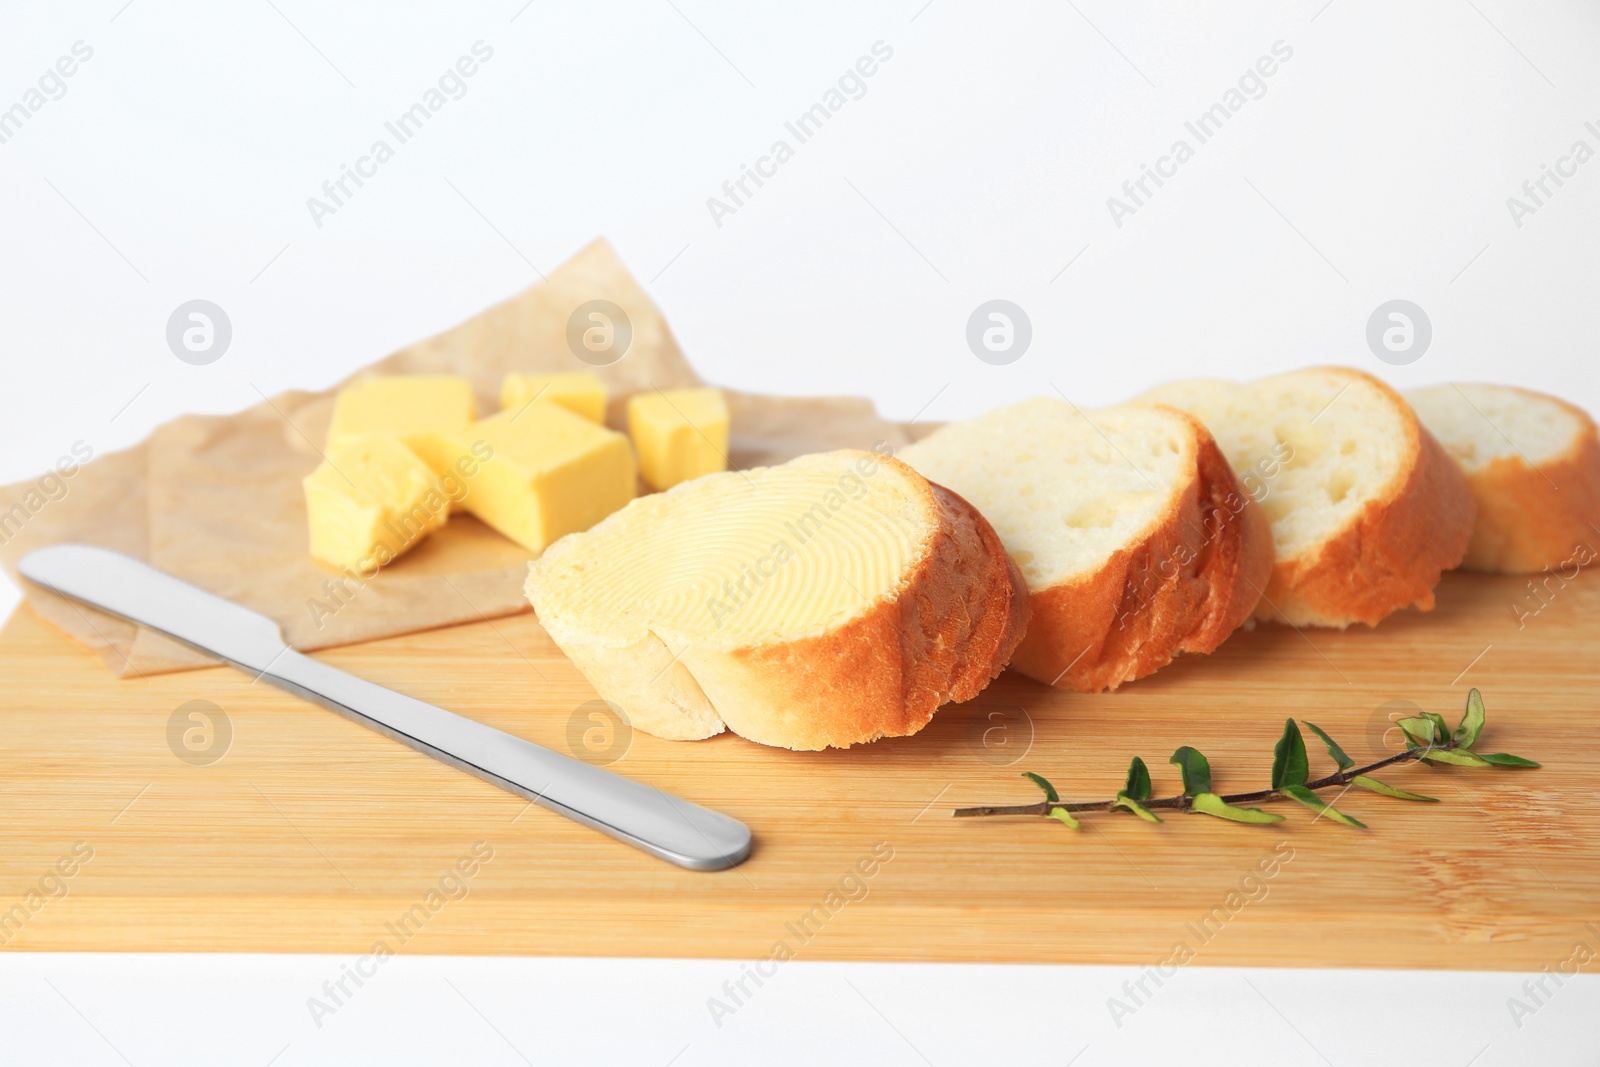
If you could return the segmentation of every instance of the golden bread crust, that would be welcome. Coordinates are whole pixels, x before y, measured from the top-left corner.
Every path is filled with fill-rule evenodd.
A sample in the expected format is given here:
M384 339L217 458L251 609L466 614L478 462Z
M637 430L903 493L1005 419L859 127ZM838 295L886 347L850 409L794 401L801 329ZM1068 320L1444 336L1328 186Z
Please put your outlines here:
M1210 433L1193 416L1168 408L1188 423L1195 438L1195 466L1192 480L1178 496L1173 508L1139 543L1115 552L1103 567L1083 578L1035 592L1031 598L1033 618L1011 665L1035 680L1087 692L1109 689L1155 672L1181 652L1210 653L1250 616L1268 580L1273 561L1272 537L1265 514L1242 488Z
M1464 556L1473 526L1475 510L1471 491L1458 465L1423 426L1401 396L1383 382L1362 373L1405 412L1406 440L1403 449L1414 460L1392 481L1389 492L1368 502L1342 530L1296 557L1276 561L1268 588L1257 609L1257 617L1297 625L1319 625L1343 628L1357 621L1372 626L1393 612L1412 605L1426 612L1434 607L1434 589L1443 571L1456 567Z
M1477 518L1462 568L1491 573L1536 573L1568 564L1580 547L1600 545L1600 446L1594 421L1581 408L1547 395L1506 387L1561 406L1579 420L1583 428L1562 455L1534 466L1519 456L1500 457L1466 476L1477 505Z

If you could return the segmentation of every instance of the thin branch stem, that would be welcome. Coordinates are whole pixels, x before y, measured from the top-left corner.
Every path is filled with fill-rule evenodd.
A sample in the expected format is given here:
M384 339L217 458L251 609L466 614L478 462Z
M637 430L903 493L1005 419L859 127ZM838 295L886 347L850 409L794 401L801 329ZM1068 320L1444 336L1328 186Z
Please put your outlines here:
M1032 804L1001 806L983 806L955 809L954 817L977 817L1019 815L1046 816L1054 809L1063 809L1070 813L1109 811L1117 804L1115 800L1092 802L1059 802L1043 801ZM1452 739L1443 743L1413 748L1361 767L1352 767L1306 783L1304 787L1313 791L1346 785L1354 778L1391 765L1424 758L1433 751L1447 751L1458 747L1459 742ZM1269 802L1285 798L1286 794L1276 788L1223 796L1222 801L1230 805ZM1192 796L1180 795L1139 802L1145 809L1162 809L1191 810Z

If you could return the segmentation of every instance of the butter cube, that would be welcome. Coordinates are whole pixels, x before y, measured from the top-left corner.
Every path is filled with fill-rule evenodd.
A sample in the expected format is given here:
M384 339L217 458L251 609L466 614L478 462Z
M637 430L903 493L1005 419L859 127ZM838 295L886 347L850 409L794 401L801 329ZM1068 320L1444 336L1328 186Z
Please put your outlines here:
M501 407L503 411L514 413L536 399L549 400L593 422L603 423L605 418L606 392L604 384L594 375L582 372L551 374L529 374L513 373L505 376L501 392Z
M379 376L358 381L338 393L327 439L327 448L330 452L355 439L370 434L390 435L400 440L438 473L445 473L453 460L453 435L466 428L476 415L470 382L458 376Z
M730 419L727 403L720 390L712 388L687 388L643 393L630 398L627 408L629 433L638 452L640 469L647 484L658 491L703 475L726 470Z
M405 552L448 519L450 501L438 485L435 473L423 460L395 438L380 435L353 438L328 453L327 459L303 480L309 527L311 556L321 562L369 576Z
M469 441L479 462L466 478L466 494L460 506L509 538L536 553L567 533L585 530L629 502L636 491L636 467L627 437L579 416L552 401L538 400L515 411L506 411L473 424L458 439L457 454L465 453Z

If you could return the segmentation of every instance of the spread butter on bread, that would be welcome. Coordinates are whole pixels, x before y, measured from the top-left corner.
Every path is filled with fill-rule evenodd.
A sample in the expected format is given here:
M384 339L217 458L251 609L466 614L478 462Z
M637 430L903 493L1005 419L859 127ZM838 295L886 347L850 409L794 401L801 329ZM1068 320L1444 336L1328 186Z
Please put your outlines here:
M780 466L710 474L634 501L587 531L562 538L531 564L525 589L542 626L606 700L620 708L634 727L668 739L704 739L727 729L765 745L806 750L845 746L920 731L943 703L971 699L1004 669L1027 623L1024 584L989 523L969 504L888 455L847 450L803 456Z

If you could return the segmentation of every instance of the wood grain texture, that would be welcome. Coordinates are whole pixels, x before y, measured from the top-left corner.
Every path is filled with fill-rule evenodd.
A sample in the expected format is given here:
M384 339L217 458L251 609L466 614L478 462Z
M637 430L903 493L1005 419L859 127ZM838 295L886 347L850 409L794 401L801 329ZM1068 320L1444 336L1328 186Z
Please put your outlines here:
M717 875L679 871L229 669L116 681L89 652L22 608L0 635L4 763L0 770L0 937L9 949L371 952L380 941L394 952L767 957L780 941L799 958L1158 963L1181 944L1204 964L1535 969L1567 959L1576 940L1600 948L1600 585L1584 572L1519 628L1513 601L1529 607L1524 578L1447 575L1434 613L1407 612L1350 633L1265 626L1108 695L1055 692L1008 671L975 701L942 710L922 734L843 752L799 753L763 748L733 736L680 744L637 734L613 768L745 819L758 835L750 862ZM1313 719L1360 760L1386 752L1387 701L1410 701L1455 721L1471 684L1486 693L1490 746L1544 761L1535 772L1399 767L1385 778L1444 800L1423 806L1352 791L1340 805L1372 826L1362 833L1294 809L1277 827L1247 827L1178 814L1153 827L1126 816L1090 817L1080 833L1037 819L951 820L955 805L1037 800L1021 770L1049 774L1071 800L1111 796L1133 754L1144 755L1163 795L1178 782L1165 756L1189 742L1210 756L1221 792L1263 786L1284 715ZM566 752L593 723L574 713L595 695L527 615L322 652L319 659ZM166 739L175 708L197 698L222 707L234 732L226 756L206 767L179 761ZM95 851L55 900L26 896L80 840ZM457 901L427 894L480 840L493 849ZM1268 880L1244 880L1276 848L1293 854ZM870 878L848 877L877 847L881 857ZM1330 766L1313 737L1313 773Z

